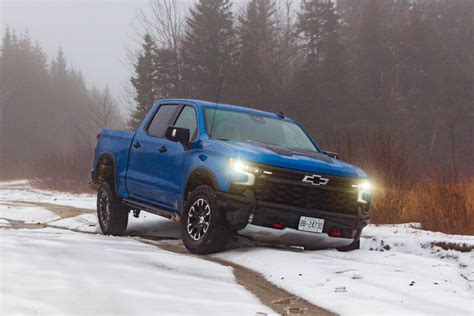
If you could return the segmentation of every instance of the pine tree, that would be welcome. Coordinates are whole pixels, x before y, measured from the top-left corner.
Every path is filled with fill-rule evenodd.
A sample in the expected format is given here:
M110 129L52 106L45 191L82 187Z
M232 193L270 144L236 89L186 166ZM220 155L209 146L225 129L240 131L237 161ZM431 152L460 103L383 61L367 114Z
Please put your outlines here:
M297 25L297 31L301 36L303 40L303 47L305 51L305 58L307 65L314 68L317 67L322 59L322 48L325 34L324 33L324 21L323 19L325 2L324 4L321 0L303 0L301 7L302 12L298 15L299 17Z
M68 74L66 58L65 59L64 53L61 47L58 50L56 58L51 62L51 73L54 79L58 81L62 81L68 78Z
M275 15L276 11L275 6L275 2L271 0L252 0L248 5L245 14L239 18L238 36L239 40L239 55L238 59L239 69L241 73L241 93L247 97L245 103L253 104L265 108L273 105L275 101L276 91L276 78L275 73L277 69L276 59L277 37Z
M297 31L302 41L305 61L303 68L298 71L297 78L297 95L304 96L300 98L303 105L308 111L314 111L314 106L328 115L335 115L338 111L344 114L343 108L348 102L348 88L346 63L344 49L341 43L339 28L339 19L332 0L303 0L297 24ZM329 127L327 118L319 123L319 127Z
M156 92L153 85L156 79L156 74L154 62L154 58L155 44L150 35L146 34L144 37L144 42L142 46L142 51L135 65L135 76L130 79L136 93L134 100L136 101L136 107L128 124L131 129L136 129L140 124L145 116L156 100Z
M230 93L227 88L232 78L234 62L235 48L235 33L233 25L233 17L230 0L200 0L190 12L190 16L186 19L187 27L182 46L183 50L184 72L184 78L187 84L188 95L192 97L206 99L215 99L220 81L223 77L222 93L225 95Z
M164 48L156 48L153 52L153 66L156 73L153 78L153 86L156 99L175 97L179 97L180 88L179 85L179 73L176 72L176 61L175 54L171 50Z
M362 16L362 22L359 28L358 36L357 61L356 60L357 68L356 73L358 78L359 86L359 90L363 95L363 99L381 99L385 94L383 74L388 72L384 69L389 64L389 57L387 49L388 35L385 31L384 22L384 18L386 15L386 5L384 2L375 0L368 0L364 6Z

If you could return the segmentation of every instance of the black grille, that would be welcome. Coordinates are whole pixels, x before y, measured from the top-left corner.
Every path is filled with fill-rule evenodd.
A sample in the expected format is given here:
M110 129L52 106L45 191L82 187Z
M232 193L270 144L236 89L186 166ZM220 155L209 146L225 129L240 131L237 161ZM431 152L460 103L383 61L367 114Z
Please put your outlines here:
M266 175L267 178L276 181L280 180L285 181L294 181L295 184L301 184L301 180L307 175L311 176L312 174L308 172L291 170L280 168L264 166L259 166L264 170L271 173L271 175ZM324 178L328 178L329 180L326 186L328 188L333 188L351 190L355 188L352 186L358 184L359 180L351 178L341 177L334 176L322 175Z
M271 170L272 175L262 175L257 177L254 188L257 201L261 201L315 210L351 214L357 214L357 190L352 185L356 183L354 179L328 176L322 176L329 179L328 185L316 186L300 181L309 173L304 173L287 171L281 172L279 168L278 171Z

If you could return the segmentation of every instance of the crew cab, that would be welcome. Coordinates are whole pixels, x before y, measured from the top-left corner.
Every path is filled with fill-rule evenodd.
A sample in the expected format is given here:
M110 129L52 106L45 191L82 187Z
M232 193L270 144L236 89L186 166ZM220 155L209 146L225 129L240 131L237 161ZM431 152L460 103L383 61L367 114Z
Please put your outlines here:
M322 150L297 122L281 113L271 113L248 108L189 99L168 99L158 101L151 109L135 132L103 129L99 133L93 164L91 186L97 190L97 209L100 228L104 234L125 235L130 211L137 215L144 210L180 222L183 243L190 252L201 254L222 251L233 233L259 240L314 249L332 247L344 251L358 248L361 231L368 223L372 195L366 173L360 169L338 159L336 154Z

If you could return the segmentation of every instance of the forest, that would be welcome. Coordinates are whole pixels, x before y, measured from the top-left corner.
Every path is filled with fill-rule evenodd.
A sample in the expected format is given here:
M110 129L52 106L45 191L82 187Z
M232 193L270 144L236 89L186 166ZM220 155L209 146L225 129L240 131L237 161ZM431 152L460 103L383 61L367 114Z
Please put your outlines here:
M61 49L51 60L26 33L18 35L8 28L3 35L0 63L0 178L34 178L54 189L77 191L85 190L97 132L101 127L136 128L152 104L159 99L176 97L202 99L252 107L273 112L282 111L302 124L324 149L338 152L341 159L362 166L377 185L372 218L375 223L421 222L425 228L461 233L474 233L474 0L301 0L251 0L246 2L225 0L198 0L188 9L183 9L183 3L175 0L153 0L147 9L136 15L135 35L142 48L129 60L134 72L129 81L133 102L129 117L119 115L117 100L108 89L88 89L79 71L68 65Z

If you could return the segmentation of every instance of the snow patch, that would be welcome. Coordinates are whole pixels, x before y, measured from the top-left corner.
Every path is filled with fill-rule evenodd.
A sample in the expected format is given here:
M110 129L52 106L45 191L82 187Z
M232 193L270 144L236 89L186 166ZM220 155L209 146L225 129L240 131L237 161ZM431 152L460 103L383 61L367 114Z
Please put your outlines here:
M94 233L99 233L100 230L97 219L97 216L94 212L89 214L83 214L73 217L63 219L52 222L49 226L56 227L60 227L83 232Z
M237 315L254 315L258 312L273 313L236 282L230 268L194 257L172 253L131 239L77 233L49 228L36 230L2 230L1 260L2 264L1 301L1 314L78 314L113 315L117 314L140 315L155 313L164 314Z
M96 208L96 196L91 194L73 194L61 192L42 190L32 188L29 181L25 180L0 182L0 200L3 201L30 202L36 202L45 203L75 207L77 208L95 210Z
M0 218L10 220L23 221L28 224L41 224L49 222L61 218L54 213L46 209L39 207L34 207L24 206L14 207L0 204Z

